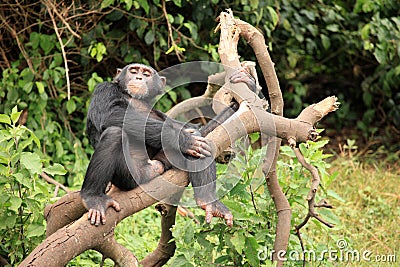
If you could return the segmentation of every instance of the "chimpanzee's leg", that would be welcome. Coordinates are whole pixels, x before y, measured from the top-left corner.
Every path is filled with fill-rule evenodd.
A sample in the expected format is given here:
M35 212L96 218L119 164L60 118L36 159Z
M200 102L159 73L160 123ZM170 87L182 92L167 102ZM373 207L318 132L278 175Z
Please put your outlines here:
M206 222L210 223L213 216L224 218L228 226L232 226L233 222L233 216L227 207L218 200L216 193L216 165L215 161L211 161L206 162L208 158L204 159L195 159L193 165L198 164L199 167L204 167L203 164L207 164L208 166L202 170L197 172L189 172L189 179L194 189L194 196L198 205L206 211ZM239 107L238 103L232 103L232 104L215 117L206 125L200 129L200 133L204 136L211 132L225 121L237 111Z
M81 191L81 196L85 207L89 210L88 217L92 224L99 225L100 222L105 223L105 212L108 207L112 207L119 212L120 209L119 204L110 197L105 194L106 187L110 181L118 187L125 190L131 189L137 186L127 167L123 153L123 145L128 146L127 138L125 144L122 143L123 137L122 139L123 130L118 127L108 127L102 134L99 142L96 146L94 153L89 164Z
M109 182L111 181L114 174L115 168L118 164L118 158L113 156L121 152L121 128L115 127L110 127L104 131L101 137L101 141L97 145L88 167L82 188L80 193L85 207L89 210L88 217L92 224L99 225L100 222L105 223L105 212L108 207L112 207L119 212L120 209L119 204L114 200L105 194L105 190Z
M214 160L207 168L201 171L197 172L193 172L189 173L189 179L193 187L194 191L194 195L197 205L206 211L205 219L207 223L211 222L212 217L219 217L223 218L228 226L233 226L233 215L225 205L217 199L216 192L216 165Z

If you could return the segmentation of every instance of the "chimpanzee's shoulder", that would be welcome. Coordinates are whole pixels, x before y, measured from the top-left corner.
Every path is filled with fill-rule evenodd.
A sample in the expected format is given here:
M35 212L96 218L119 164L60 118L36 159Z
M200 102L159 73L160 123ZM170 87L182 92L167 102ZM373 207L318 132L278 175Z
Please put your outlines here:
M109 82L108 81L104 82L97 84L93 93L93 95L101 94L105 94L120 93L121 91L117 83L113 82Z

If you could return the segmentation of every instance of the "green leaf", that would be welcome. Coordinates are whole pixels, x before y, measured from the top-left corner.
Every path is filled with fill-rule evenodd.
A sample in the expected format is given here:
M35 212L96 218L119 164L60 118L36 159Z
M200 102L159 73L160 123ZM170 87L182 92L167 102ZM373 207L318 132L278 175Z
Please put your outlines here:
M11 125L11 121L9 116L5 114L0 114L0 123L5 123Z
M371 26L370 24L366 24L361 30L361 32L360 30L362 40L367 40L369 38L370 30L370 26Z
M33 131L27 128L25 128L29 133L30 131L30 136L32 141L33 140L39 149L41 147L40 142L40 141L36 135L35 135Z
M109 6L114 4L114 0L103 0L101 4L101 8L105 8Z
M66 106L67 110L69 114L73 113L76 109L76 105L74 100L72 99L71 99L67 101Z
M8 172L9 174L10 169L5 166L2 164L0 164L0 175L1 175L5 176Z
M153 43L154 42L154 38L155 36L153 31L151 30L147 32L144 38L146 44L149 45Z
M270 14L272 21L273 26L276 27L279 21L279 17L275 10L272 7L268 6L267 7L267 8Z
M177 101L177 93L171 90L167 92L169 93L168 94L174 103L178 102Z
M131 9L133 2L132 0L125 0L126 8L127 12L128 11Z
M18 120L22 112L23 111L18 111L17 106L15 106L12 110L11 116L10 116L12 121L14 124L17 123Z
M97 53L97 51L96 47L93 47L89 49L90 51L90 55L91 57L95 57Z
M337 200L343 202L341 203L346 203L345 199L344 199L334 191L332 190L327 190L327 195L336 199Z
M305 158L308 156L308 150L306 144L302 143L300 143L299 146L299 148L301 152Z
M258 258L258 251L257 251L259 246L255 238L251 236L247 237L246 238L245 243L245 247L244 251L245 251L246 258L252 266L259 266L260 262Z
M43 169L44 172L48 174L53 176L56 175L65 175L67 172L63 166L60 164L56 163Z
M38 88L38 93L40 94L44 93L44 84L41 82L36 82L37 90Z
M32 32L30 35L30 41L32 45L33 50L34 49L37 49L39 46L40 41L40 37L39 33L35 32Z
M149 11L150 7L147 1L148 0L137 0L138 4L139 2L140 8L141 6L144 10L146 14L149 14Z
M192 224L186 224L184 236L184 242L187 244L189 244L193 242L194 236L194 230Z
M41 173L42 165L40 157L36 154L34 154L30 152L22 152L21 155L20 162L25 168L29 170L31 174Z
M226 204L226 205L232 213L235 219L248 219L249 217L249 215L246 209L245 210L245 205L242 203L237 201L231 200L226 199L225 201L224 199L224 204Z
M35 236L39 236L43 235L45 231L45 227L43 225L39 224L29 224L27 228L27 233L26 238L35 237Z
M387 54L386 51L379 49L375 49L374 54L375 57L377 61L381 64L387 63L386 62L387 57L386 59Z
M100 44L99 42L96 46L97 50L97 53L102 55L106 54L107 51L105 50L107 50L105 46L101 41Z
M174 19L175 23L178 24L182 24L184 20L184 16L183 16L180 14L178 14Z
M339 32L339 26L336 24L331 24L327 26L326 29L333 32Z
M322 34L320 35L323 47L327 50L330 48L331 44L329 37L325 36L327 35Z
M259 0L250 0L250 5L252 9L257 9L257 8L259 5Z
M22 203L22 199L18 197L14 196L11 196L9 200L10 205L9 209L13 211L18 212L18 210Z
M334 224L335 225L340 225L341 223L340 219L331 211L333 210L327 209L318 209L318 212L321 216L323 218L330 223ZM315 219L314 221L316 221Z
M64 149L62 143L58 140L55 141L56 152L56 156L59 158L61 158L64 154Z
M95 88L95 87L98 83L102 83L104 81L103 78L99 77L97 73L96 72L92 73L92 77L88 80L88 88L91 93Z
M25 176L21 173L14 173L13 176L17 182L24 186L25 187L29 189L33 189L33 185L32 181L30 177L23 177Z
M179 7L181 7L182 6L181 1L182 0L173 0L174 4Z
M5 216L0 216L0 220L2 223L0 225L0 229L14 228L16 222L17 216L16 214L8 214Z
M254 133L249 134L250 139L252 144L256 142L258 139L259 141L260 135L260 133L258 132Z
M33 87L33 83L31 82L27 82L23 87L22 89L27 93L29 94L31 91Z
M192 39L196 40L198 37L198 29L196 24L191 21L187 22L183 24L190 32Z
M235 232L231 239L230 240L233 245L238 253L241 254L242 254L243 250L245 246L245 238L242 232Z
M167 14L168 20L171 24L174 23L174 18L171 14Z
M175 50L175 46L171 46L165 53L168 55L170 53Z
M176 255L178 256L174 257L171 263L171 266L179 267L182 266L188 267L186 266L193 266L186 258L185 256L181 254L182 255Z
M48 35L42 34L40 36L40 46L44 51L45 55L48 55L53 48L54 48L55 44L55 41L54 43L52 35Z

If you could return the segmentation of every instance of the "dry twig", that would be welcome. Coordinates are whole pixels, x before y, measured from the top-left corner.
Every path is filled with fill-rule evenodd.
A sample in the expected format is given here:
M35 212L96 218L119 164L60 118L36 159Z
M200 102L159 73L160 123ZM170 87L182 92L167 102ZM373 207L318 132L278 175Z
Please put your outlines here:
M70 100L71 88L70 84L69 71L67 58L65 50L65 46L63 42L58 28L52 11L51 6L55 7L48 2L50 1L44 1L52 21L55 33L60 44L60 49L61 47L62 54L64 61L65 74L66 78L67 86L67 92L68 100Z

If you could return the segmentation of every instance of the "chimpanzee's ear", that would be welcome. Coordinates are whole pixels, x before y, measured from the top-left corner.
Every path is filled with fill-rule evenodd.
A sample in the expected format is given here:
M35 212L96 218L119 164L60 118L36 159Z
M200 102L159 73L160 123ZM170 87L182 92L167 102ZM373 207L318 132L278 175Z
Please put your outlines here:
M162 84L162 88L165 88L166 84L166 77L162 76L160 76L160 79Z
M118 68L117 67L117 71L114 77L114 81L116 81L121 73L122 71L122 69Z

